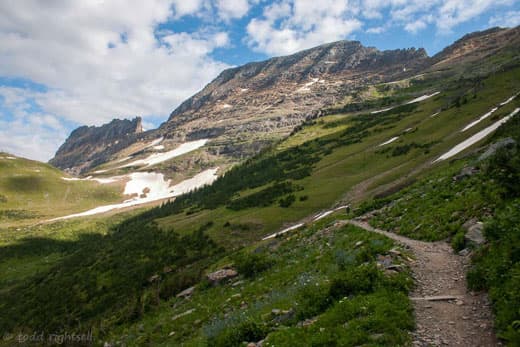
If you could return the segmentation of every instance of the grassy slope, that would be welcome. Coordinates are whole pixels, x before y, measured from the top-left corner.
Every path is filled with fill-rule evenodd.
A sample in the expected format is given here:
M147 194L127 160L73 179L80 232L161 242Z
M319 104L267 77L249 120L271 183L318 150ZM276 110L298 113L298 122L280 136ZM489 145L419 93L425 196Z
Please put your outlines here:
M391 240L353 227L336 224L330 218L293 236L259 244L228 259L229 263L234 263L243 275L226 284L213 287L200 284L190 300L175 298L164 303L152 314L148 315L137 323L115 331L109 340L118 340L130 346L146 344L158 345L211 346L238 346L244 341L257 341L266 338L266 346L289 346L296 340L328 346L352 346L367 343L375 343L387 345L402 345L409 341L407 331L413 328L411 309L406 294L412 283L408 272L387 274L376 268L377 255L387 255L393 244ZM306 328L297 323L310 318L317 321ZM397 263L402 261L399 256L393 260ZM399 319L388 320L390 315ZM267 264L261 268L257 264Z
M518 69L488 77L477 93L478 97L456 107L453 101L464 91L471 89L471 81L445 81L432 86L432 81L421 83L429 89L423 90L413 85L398 95L398 100L409 100L418 95L440 89L441 94L414 107L407 107L376 115L358 114L336 115L324 134L314 141L303 143L290 137L285 150L264 153L235 172L244 173L246 181L251 181L252 175L261 176L256 186L238 186L240 179L231 175L210 187L166 207L153 209L119 224L119 217L112 217L104 224L95 218L43 227L42 240L19 239L12 243L7 238L2 250L5 263L23 272L23 276L7 275L8 284L1 287L3 293L0 305L5 314L0 322L2 330L30 329L60 331L64 329L94 327L97 336L105 336L117 326L122 326L112 336L127 335L136 329L144 339L167 343L161 327L153 326L159 333L150 332L149 321L170 329L186 329L181 338L195 341L211 336L200 330L191 330L191 321L183 328L177 328L177 323L163 322L172 314L166 303L175 304L175 299L171 299L179 290L198 282L202 270L227 263L225 257L244 246L252 245L264 235L342 200L349 189L365 182L365 188L351 198L361 201L378 191L370 189L403 177L419 166L429 162L454 145L492 122L490 118L464 134L456 131L520 89ZM266 207L256 207L234 211L225 207L229 200L236 200L266 189L283 176L304 189L293 192L297 199L290 207L282 208L275 202ZM359 303L344 309L338 302L325 298L326 304L314 313L326 316L331 312L330 327L337 328L334 317L344 311L359 315ZM283 345L292 336L304 336L306 332L290 324L287 335L274 333L271 338ZM393 150L383 153L377 145L411 127L417 130L401 135L401 141L388 145ZM298 167L309 168L308 158L318 159L310 164L310 175L297 180L289 174ZM193 264L186 264L179 255L179 239L192 256ZM329 258L315 268L328 276L336 263ZM275 261L274 268L287 273L301 274L304 268L293 268ZM388 285L376 274L376 281L369 291L374 293ZM394 149L414 143L419 145L400 155L392 155ZM288 242L289 248L301 251L297 255L303 259L310 249ZM282 171L263 172L266 162L275 162ZM303 131L322 131L324 123L305 126ZM405 325L395 328L401 332L411 328L407 322L410 313L403 312ZM215 310L198 319L206 323L215 318ZM208 209L204 197L222 199ZM222 198L217 187L228 189L234 195ZM161 281L158 285L147 281L154 274L159 274ZM345 241L342 249L347 253L353 250L350 241ZM407 306L397 297L397 305L388 309L399 313L397 306ZM360 231L350 231L362 238L374 238ZM260 288L252 293L251 300L258 300L257 294L264 293ZM434 119L429 116L441 108L446 109ZM204 233L209 235L218 245L203 238ZM24 269L21 264L28 259L32 265ZM141 320L147 324L142 328L133 322ZM273 327L262 320L261 329ZM399 344L407 341L396 332ZM219 289L210 289L200 300L209 295ZM370 302L381 302L376 294ZM223 289L222 299L231 293ZM273 278L272 286L282 285ZM166 265L175 271L164 272ZM375 254L371 253L367 261L372 261ZM360 342L368 339L364 332ZM68 242L55 242L63 237ZM261 282L254 281L254 286L260 286ZM367 305L372 310L378 307Z
M64 173L46 164L22 158L5 159L11 155L0 153L0 228L25 225L47 219L86 210L104 204L108 204L121 200L122 188L116 185L103 185L96 182L82 181L66 181L62 179Z
M479 160L479 155L472 155L460 161L455 162L398 193L385 198L367 203L358 211L359 214L377 209L371 221L373 225L414 238L428 240L451 239L452 245L457 251L466 247L475 248L463 238L467 231L462 227L464 223L471 220L485 222L484 233L488 242L481 247L476 247L473 255L473 267L468 274L469 285L476 290L488 290L493 303L496 316L496 326L499 336L505 339L510 346L517 346L520 342L520 310L519 270L520 266L520 144L520 115L518 115L501 127L487 143L493 143L507 137L515 139L517 144L501 149L493 156L485 160ZM454 179L466 167L472 167L479 170L471 176Z
M486 112L496 104L506 99L520 88L520 69L516 69L514 73L508 72L486 80L484 88L477 94L477 98L458 108L452 107L442 112L437 117L429 118L432 114L449 102L453 92L444 92L438 96L419 104L417 109L410 113L402 113L395 121L383 126L377 125L371 129L372 133L363 138L362 142L334 148L330 154L323 154L327 147L331 148L341 141L341 135L344 130L341 124L339 131L320 139L317 145L321 160L315 164L311 175L296 182L305 188L296 194L297 197L304 195L309 197L304 201L297 200L290 208L281 208L275 204L269 207L252 209L235 212L222 207L212 210L207 210L187 215L183 213L169 216L158 221L161 226L172 227L180 232L185 231L189 232L210 221L214 221L214 227L209 230L210 235L225 242L239 241L245 236L239 232L237 239L228 233L223 233L221 226L228 221L232 224L250 224L255 226L249 236L253 239L279 228L285 223L298 220L318 210L327 208L340 201L348 190L363 181L370 180L369 187L376 187L403 177L421 164L428 163L458 143L492 123L494 119L487 119L463 134L457 131ZM425 144L440 141L430 147L428 153L423 149L412 149L407 154L393 157L381 152L377 145L401 133L401 139L385 147L392 148L412 143ZM512 103L494 113L501 116L511 111L515 107ZM346 124L352 124L352 116L342 116ZM323 126L319 124L313 124L306 132ZM416 130L403 134L404 130L411 127ZM366 117L374 119L381 118L380 114ZM360 122L364 122L364 116L360 116ZM286 141L290 143L295 139L290 138ZM362 197L370 193L365 191Z

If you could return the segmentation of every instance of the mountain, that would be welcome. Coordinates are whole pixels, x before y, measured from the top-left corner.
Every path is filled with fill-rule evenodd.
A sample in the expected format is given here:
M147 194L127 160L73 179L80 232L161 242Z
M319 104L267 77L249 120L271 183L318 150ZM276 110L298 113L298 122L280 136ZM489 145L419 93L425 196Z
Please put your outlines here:
M67 139L65 143L58 149L55 155L49 162L53 166L63 169L72 174L78 174L91 167L94 167L109 160L111 155L124 149L139 139L143 132L142 120L139 116L132 120L123 120L115 119L110 122L99 127L93 126L82 126L74 130Z
M319 110L342 100L344 96L366 84L379 83L400 78L419 69L427 60L426 51L413 49L388 51L382 52L374 48L365 47L356 41L339 41L300 52L289 56L273 58L263 62L253 63L224 71L201 91L180 105L158 131L167 138L174 138L180 141L202 138L213 138L214 149L223 154L238 158L256 153L263 147L290 134L293 129L307 119L317 116Z
M372 47L366 47L356 41L340 41L326 44L287 56L251 63L225 70L199 92L182 103L158 129L141 134L129 136L124 121L115 121L100 128L78 128L58 151L50 163L75 174L85 173L100 165L124 159L130 154L131 158L151 152L142 150L149 143L161 138L163 150L172 149L182 143L203 139L210 139L206 146L194 156L187 155L172 165L172 173L194 169L193 161L204 167L233 164L256 153L287 136L305 121L322 116L324 109L376 99L381 95L368 87L381 83L402 80L427 73L448 73L473 74L474 67L469 68L471 62L478 62L501 51L513 50L520 44L518 28L508 29L494 28L485 31L468 34L432 57L428 57L424 49L408 49L381 51ZM121 126L112 139L104 137L103 142L98 141L99 134L109 135L117 126ZM458 65L467 66L469 71L457 71ZM496 62L485 70L502 66Z
M175 180L209 170L213 178L217 166L236 162L221 170L218 178L189 191L184 181L178 184L187 193L129 210L124 213L103 213L34 225L11 225L0 233L0 330L5 332L0 346L12 346L14 339L30 339L28 332L65 337L76 331L97 346L292 346L296 344L321 346L500 345L518 346L520 243L520 61L519 28L472 33L432 58L421 58L417 67L396 68L392 79L379 76L378 82L355 85L333 103L326 104L284 137L244 161L222 155L216 150L227 141L225 132L208 140L190 134L190 123L207 119L203 111L216 101L190 101L159 129L135 135L139 138L95 169L91 178L60 178L61 172L54 170L56 181L90 183L117 180L118 187L133 188L131 200L154 195L158 189L170 194ZM31 163L12 169L16 159L0 159L0 168L9 170L0 197L0 207L31 187L32 177L12 183ZM45 183L35 188L20 209L33 206L31 199L46 200ZM66 205L67 189L58 184L61 194L52 200L55 215ZM319 80L310 85L292 81L310 98L317 98L312 91L320 86ZM165 130L176 119L183 135L175 140L175 129ZM223 90L224 78L214 90ZM214 128L209 120L200 127ZM144 183L136 188L135 178Z
M151 141L160 137L164 138L163 144L170 147L189 141L206 138L211 140L207 147L208 154L230 158L233 162L257 153L263 148L291 133L293 129L306 120L317 116L320 109L326 106L331 106L342 100L344 96L366 85L400 78L419 70L428 60L426 53L423 49L412 49L385 51L365 47L356 41L339 41L300 52L289 56L273 58L263 62L251 63L224 71L201 91L184 102L172 112L168 120L157 129L141 136L127 136L137 124L117 120L101 127L82 127L74 131L49 163L77 174L86 172L107 161L120 150L143 139Z

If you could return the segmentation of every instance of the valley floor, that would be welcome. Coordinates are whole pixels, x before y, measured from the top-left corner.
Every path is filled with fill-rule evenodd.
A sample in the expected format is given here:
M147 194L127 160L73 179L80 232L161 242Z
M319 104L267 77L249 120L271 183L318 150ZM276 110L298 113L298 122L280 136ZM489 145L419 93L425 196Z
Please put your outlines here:
M413 346L496 346L500 345L493 332L493 317L490 304L486 294L471 292L467 289L465 270L469 263L468 256L460 256L454 253L450 245L443 241L433 242L427 242L415 240L389 232L374 228L361 218L354 220L350 220L349 223L366 230L384 235L400 243L412 251L416 259L411 262L410 267L417 286L410 294L414 308L416 323L416 330L413 334Z

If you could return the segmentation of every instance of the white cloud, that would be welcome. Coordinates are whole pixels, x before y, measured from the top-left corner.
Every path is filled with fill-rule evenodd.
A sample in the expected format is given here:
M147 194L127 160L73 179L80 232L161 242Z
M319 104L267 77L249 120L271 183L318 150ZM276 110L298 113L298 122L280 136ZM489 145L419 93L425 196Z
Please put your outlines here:
M427 24L424 20L420 19L417 20L406 24L404 28L407 31L415 34L416 33L421 30L426 28Z
M175 15L193 14L204 7L203 2L153 0L131 2L121 0L106 2L79 1L46 3L38 1L0 2L0 76L21 77L46 86L49 91L18 96L31 99L41 109L41 113L18 119L27 127L35 127L34 120L44 114L79 124L102 124L116 117L132 117L140 115L145 118L160 115L166 117L174 107L201 88L227 66L209 57L213 49L230 44L226 33L217 30L192 33L179 33L163 32L156 34L157 25L171 19ZM46 138L44 132L31 132L32 136ZM33 157L32 147L28 145L27 154ZM67 135L66 131L56 138L63 138ZM51 156L47 150L45 160Z
M384 26L380 26L378 27L372 27L367 29L366 32L372 34L379 34L383 33L386 29Z
M449 33L460 24L482 17L491 25L514 26L520 24L520 13L516 0L278 0L270 2L263 0L122 0L100 1L81 0L71 1L6 0L0 2L0 77L24 78L48 88L37 92L30 88L5 88L0 91L1 147L39 159L48 159L57 146L68 134L71 125L104 123L114 118L142 116L147 127L168 115L174 107L201 88L228 65L213 59L214 49L233 46L226 26L233 30L241 30L230 21L250 16L255 6L262 6L262 15L248 19L244 41L253 50L271 55L289 54L327 42L350 38L364 28L366 33L377 34L397 27L414 34L432 28L441 34ZM194 32L182 32L179 20L190 15L200 22Z
M496 7L514 4L513 0L481 0L477 1L465 0L445 0L439 8L436 18L436 26L441 33L450 33L453 27L470 20L476 18L484 13L491 8Z
M361 28L362 22L353 16L358 10L345 1L323 0L319 2L312 0L298 0L292 1L284 0L266 7L263 13L263 18L256 18L251 20L247 27L248 41L249 46L256 50L270 54L289 54L327 42L344 39L353 32Z
M0 134L0 151L6 151L15 155L24 156L40 160L46 160L53 154L56 149L65 139L65 135L67 131L59 119L52 115L38 111L34 111L34 99L38 93L15 87L0 87Z
M175 17L182 17L188 15L194 15L198 14L200 10L208 6L204 0L173 0L173 10Z
M250 3L246 0L217 0L216 3L220 17L225 20L229 20L235 18L240 18L247 14L250 8Z
M519 25L520 25L520 11L509 11L505 13L500 15L496 15L492 17L489 21L489 25L491 26L510 27L515 27Z

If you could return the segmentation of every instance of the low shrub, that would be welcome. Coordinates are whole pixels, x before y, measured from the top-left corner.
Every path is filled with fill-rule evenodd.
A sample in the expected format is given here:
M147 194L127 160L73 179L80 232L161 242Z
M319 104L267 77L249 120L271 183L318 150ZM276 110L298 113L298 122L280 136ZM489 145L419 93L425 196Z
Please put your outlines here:
M235 267L239 274L240 274L247 278L252 278L264 271L270 268L274 263L273 261L264 254L246 253L242 253L235 257L234 261Z

